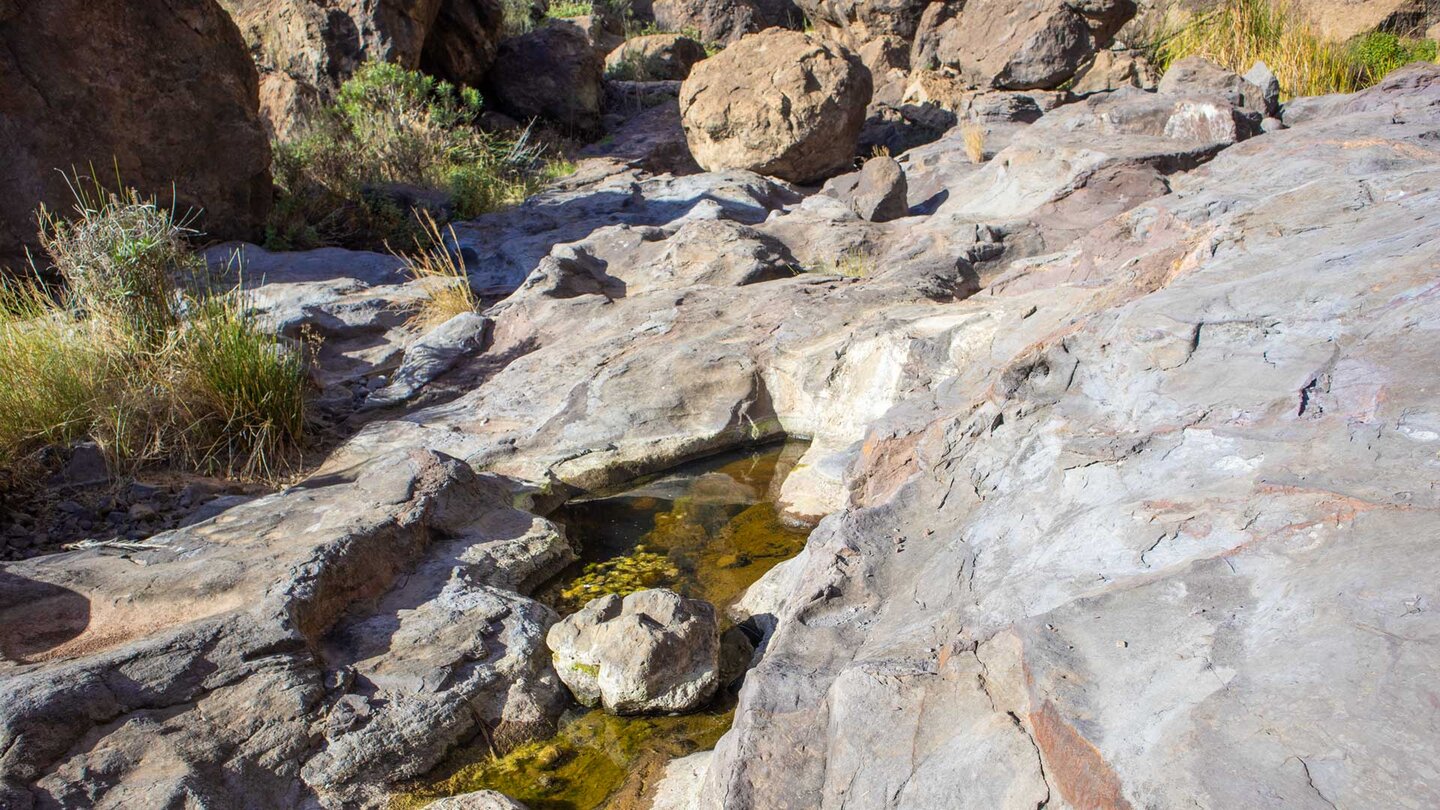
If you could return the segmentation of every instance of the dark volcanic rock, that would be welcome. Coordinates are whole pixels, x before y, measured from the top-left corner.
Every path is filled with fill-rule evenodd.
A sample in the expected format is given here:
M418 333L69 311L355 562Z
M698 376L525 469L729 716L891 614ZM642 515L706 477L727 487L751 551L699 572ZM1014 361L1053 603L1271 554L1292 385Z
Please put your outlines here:
M16 0L0 21L0 137L5 153L0 165L0 264L19 269L24 258L22 245L35 245L35 208L42 203L64 212L75 202L61 171L91 169L111 186L115 177L170 206L173 188L179 210L204 210L196 225L217 238L246 238L256 233L271 206L270 149L258 112L256 72L237 29L215 0L138 0L122 3L98 3L81 0Z
M496 63L487 78L487 96L505 112L523 120L540 117L585 134L592 134L598 130L602 111L604 62L586 34L578 27L566 21L554 21L531 32L502 41Z

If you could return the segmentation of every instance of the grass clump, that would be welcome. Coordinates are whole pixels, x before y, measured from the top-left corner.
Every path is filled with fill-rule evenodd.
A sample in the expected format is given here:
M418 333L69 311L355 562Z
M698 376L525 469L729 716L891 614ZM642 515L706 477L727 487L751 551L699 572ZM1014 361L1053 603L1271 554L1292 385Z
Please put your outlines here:
M110 192L76 184L76 204L69 217L43 210L41 240L65 291L52 291L37 280L12 282L0 287L0 466L10 466L41 447L90 437L100 444L114 468L126 471L158 460L205 472L221 472L244 477L266 477L281 472L304 432L308 374L301 351L281 345L252 319L239 292L212 291L201 260L188 248L185 220L130 191Z
M187 245L188 225L172 211L161 210L132 190L110 194L95 180L82 181L77 175L71 182L78 216L66 217L42 207L39 212L41 245L65 281L73 303L97 322L113 327L119 340L153 341L174 327L174 278L195 274L200 264ZM29 307L41 302L27 291Z
M1392 34L1372 34L1347 44L1325 40L1309 22L1304 13L1288 0L1224 0L1216 10L1190 21L1159 39L1152 48L1152 59L1162 72L1179 59L1199 54L1231 70L1244 74L1257 61L1263 61L1275 72L1285 98L1353 92L1376 83L1396 67L1418 59L1434 59L1434 43L1402 39Z
M501 0L503 19L502 29L504 37L518 36L533 30L546 16L545 11L538 6L535 0Z
M805 272L849 278L866 278L874 275L878 269L876 260L864 247L855 247L843 251L832 259L825 259L814 262L804 268Z
M427 214L423 216L424 237L417 241L415 252L396 255L403 260L406 273L414 280L426 282L428 296L419 309L410 319L410 325L421 332L439 325L458 315L480 310L480 301L469 284L467 271L460 255L448 246L457 242L453 228L449 229L448 244L438 223Z
M1435 40L1402 37L1393 33L1376 31L1350 41L1348 48L1353 57L1364 67L1370 83L1377 82L1395 69L1414 62L1435 62L1437 55L1437 44Z
M293 249L332 245L376 249L388 242L407 244L424 232L416 209L423 209L443 223L455 218L470 218L517 203L570 167L542 159L542 149L532 143L529 130L516 139L485 132L476 126L483 104L478 91L458 87L389 63L367 63L341 87L334 103L318 111L293 139L276 143L274 165L277 201L266 235L271 248Z
M962 134L966 153L971 162L977 164L985 163L986 157L986 132L984 128L975 124L965 124L962 128Z

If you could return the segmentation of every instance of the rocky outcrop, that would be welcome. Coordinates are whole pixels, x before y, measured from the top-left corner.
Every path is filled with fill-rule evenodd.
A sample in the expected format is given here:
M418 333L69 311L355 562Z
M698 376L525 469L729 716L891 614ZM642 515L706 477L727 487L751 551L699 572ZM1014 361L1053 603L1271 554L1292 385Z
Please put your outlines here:
M29 807L31 801L106 807L159 806L194 800L217 806L299 806L318 794L362 799L386 781L417 776L435 765L451 747L479 733L519 736L545 732L561 709L562 688L549 666L542 638L554 614L517 593L570 562L570 549L552 525L513 507L511 484L495 476L478 476L456 460L417 451L238 506L202 524L157 536L136 548L71 553L5 567L4 577L0 729L5 807Z
M908 43L914 39L922 17L929 5L945 5L927 0L882 0L876 3L863 0L800 0L800 5L806 16L821 36L843 43L856 50L860 50L870 43L887 39Z
M773 29L745 39L697 66L681 89L680 105L687 138L697 163L709 170L742 169L801 183L814 183L842 170L850 164L873 88L869 72L854 54L839 46L824 44L809 35Z
M887 200L903 174L908 216L884 221L829 193L809 193L743 170L654 176L635 161L594 160L525 205L455 226L474 289L498 302L442 340L417 339L404 315L425 292L386 256L246 253L269 267L251 292L257 315L277 329L328 329L318 381L329 390L421 370L406 406L375 413L305 481L173 533L0 566L0 805L95 807L381 805L386 787L425 772L460 746L502 747L546 734L568 700L544 638L557 616L525 595L574 554L545 513L560 501L717 451L792 435L812 440L776 498L788 517L820 522L803 553L769 573L734 609L761 638L732 729L709 758L673 767L699 794L664 793L668 806L976 808L1058 806L1425 806L1440 800L1424 773L1435 758L1437 714L1422 674L1435 668L1433 447L1440 432L1425 369L1433 367L1440 67L1412 66L1364 94L1290 102L1284 131L1256 132L1248 88L1181 73L1159 94L1128 87L1073 102L1061 92L954 92L954 114L968 125L871 169ZM828 188L860 188L858 172Z
M526 34L510 38L501 43L496 63L488 76L486 86L487 97L505 112L522 120L541 117L583 134L592 134L599 129L603 100L604 60L587 35L577 26L566 21L554 21Z
M695 32L703 42L729 45L745 35L773 27L799 29L803 20L802 14L790 0L656 0L653 4L653 19L662 30Z
M706 602L684 598L670 590L644 590L621 597L613 594L598 598L550 628L546 641L553 653L555 670L577 700L586 706L601 706L613 714L678 713L696 710L710 701L720 684L720 635L714 607Z
M1279 85L1262 62L1257 64L1255 75L1266 88L1219 66L1202 57L1188 57L1173 64L1159 83L1157 89L1161 94L1188 93L1210 94L1220 98L1249 115L1257 126L1262 118L1279 114Z
M1073 78L1135 13L1133 0L1103 0L1081 4L1057 0L972 0L961 7L948 4L933 4L927 9L914 40L911 64L913 68L949 67L957 70L964 79L979 86L1018 90L1056 88Z
M180 211L198 211L197 227L218 238L248 238L257 231L271 206L270 149L258 116L256 75L236 28L213 0L142 0L121 4L91 3L78 0L21 0L7 4L0 20L0 141L5 144L0 176L0 266L23 267L25 246L35 247L36 209L40 204L65 212L76 202L62 172L94 173L109 187L117 173L124 183L171 205L172 200Z
M1075 95L1084 96L1099 92L1106 92L1126 87L1135 87L1148 90L1156 89L1159 79L1158 73L1143 53L1135 51L1119 51L1107 49L1098 52L1090 63L1080 69L1070 89Z
M497 0L220 0L243 32L261 74L262 109L272 131L283 136L291 132L311 106L327 96L366 61L394 62L411 69L422 67L434 75L464 84L477 85L495 58L504 18Z
M684 35L672 34L656 34L636 37L628 40L609 54L606 59L607 73L613 78L621 78L638 81L682 81L688 77L694 65L706 58L705 47L699 42Z
M1404 369L1436 350L1425 327L1434 237L1436 67L1424 66L1330 108L1328 116L1231 147L1206 167L1175 180L1173 193L1134 207L1053 256L1015 264L984 293L949 310L955 330L938 339L949 379L873 424L850 478L851 504L815 532L760 665L748 675L735 728L716 749L700 806L840 806L882 795L894 807L1100 806L1398 804L1435 801L1435 785L1406 776L1426 754L1393 741L1428 740L1437 715L1408 674L1435 657L1422 573L1437 552L1423 527L1434 522L1429 473L1415 459L1433 439L1424 384Z

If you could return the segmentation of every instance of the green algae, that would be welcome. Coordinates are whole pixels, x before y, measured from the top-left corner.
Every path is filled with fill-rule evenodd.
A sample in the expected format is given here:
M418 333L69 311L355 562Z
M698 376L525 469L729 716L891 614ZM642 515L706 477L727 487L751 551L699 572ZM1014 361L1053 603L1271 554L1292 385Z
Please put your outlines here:
M665 555L650 552L641 545L632 554L585 565L582 574L560 591L556 606L563 613L574 612L595 598L611 594L626 595L650 588L667 587L679 579L680 573L669 561Z
M447 777L391 800L391 810L417 809L439 798L482 789L498 790L520 801L533 810L587 810L604 806L614 808L638 807L670 759L711 748L731 725L734 703L731 697L693 715L654 717L615 717L596 709L565 718L554 738L522 745L500 758L476 752L451 764Z
M580 559L536 595L563 613L573 612L597 596L663 586L714 603L722 612L765 572L802 550L809 530L785 524L773 502L779 486L804 448L795 444L730 455L691 465L681 475L653 476L633 483L626 491L568 506L554 516L580 545ZM730 726L735 700L733 692L723 691L709 708L695 714L667 717L613 717L597 709L568 711L554 737L518 746L501 757L478 748L461 753L429 780L392 799L394 810L422 807L438 798L483 789L499 790L536 810L590 810L603 807L618 810L647 807L651 791L670 759L711 748Z

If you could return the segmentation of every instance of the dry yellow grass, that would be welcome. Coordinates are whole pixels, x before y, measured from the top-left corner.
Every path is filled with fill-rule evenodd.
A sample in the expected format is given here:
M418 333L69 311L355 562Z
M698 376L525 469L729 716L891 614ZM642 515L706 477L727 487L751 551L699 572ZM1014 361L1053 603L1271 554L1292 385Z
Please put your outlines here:
M862 247L855 247L843 251L833 259L815 261L805 268L806 272L822 275L831 275L849 278L866 278L874 275L877 270L877 262L873 256Z
M395 254L404 261L407 274L418 281L426 281L428 297L410 320L410 325L417 330L424 331L439 325L462 313L477 311L480 303L469 283L467 272L462 258L447 246L456 242L454 227L447 227L449 238L448 243L439 225L429 214L424 213L421 222L429 248L418 245L412 254Z
M979 164L986 161L986 134L983 128L974 124L965 124L962 130L963 140L968 157L974 163Z
M223 472L242 477L266 479L284 472L305 428L308 375L302 351L282 344L255 321L239 292L215 291L199 274L204 265L188 248L183 218L128 189L109 194L98 186L92 191L74 180L77 202L69 216L44 212L42 240L54 271L66 282L63 296L34 281L0 282L0 467L13 465L44 446L87 438L97 441L114 469L126 471L160 460L203 472Z
M1288 0L1227 0L1214 11L1191 20L1162 38L1152 48L1154 60L1162 72L1178 59L1200 55L1241 74L1249 70L1257 61L1264 61L1278 78L1284 98L1353 92L1379 81L1387 72L1413 59L1434 58L1434 48L1423 41L1401 39L1390 35L1376 34L1348 43L1333 42L1320 35L1304 12Z

